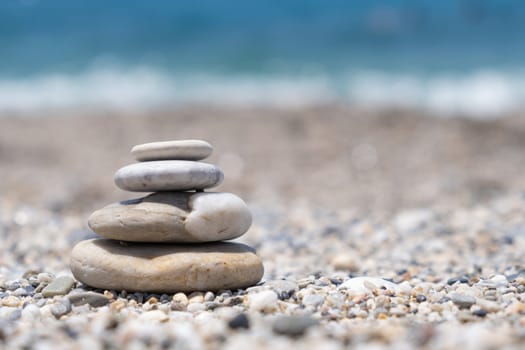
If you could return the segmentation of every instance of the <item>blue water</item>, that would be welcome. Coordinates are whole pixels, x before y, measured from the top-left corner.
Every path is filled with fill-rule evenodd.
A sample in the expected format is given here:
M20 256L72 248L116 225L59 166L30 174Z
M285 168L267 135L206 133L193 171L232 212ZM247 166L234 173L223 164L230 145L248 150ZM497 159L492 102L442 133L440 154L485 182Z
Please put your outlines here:
M18 108L26 106L43 106L115 104L124 105L134 101L144 104L173 103L283 103L300 104L307 101L321 102L339 100L361 103L412 105L437 109L496 113L518 105L525 95L525 2L518 0L389 0L301 0L255 0L147 1L3 0L0 4L0 108Z

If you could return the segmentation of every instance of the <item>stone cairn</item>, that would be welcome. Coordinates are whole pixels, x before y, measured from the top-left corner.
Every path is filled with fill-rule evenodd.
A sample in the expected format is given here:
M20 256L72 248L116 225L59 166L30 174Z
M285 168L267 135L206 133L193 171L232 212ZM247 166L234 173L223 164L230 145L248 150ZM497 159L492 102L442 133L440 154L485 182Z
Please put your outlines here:
M82 241L73 248L71 259L71 269L76 279L89 286L103 289L166 293L234 289L248 287L259 282L263 274L263 264L253 249L243 244L223 241L240 237L249 229L252 220L250 211L242 199L230 193L208 192L204 190L218 185L223 179L223 173L218 167L199 161L211 155L212 145L200 139L149 143L135 146L130 152L140 162L120 168L115 175L115 184L123 190L139 192L154 192L144 197L115 203L94 212L88 220L89 227L102 238Z

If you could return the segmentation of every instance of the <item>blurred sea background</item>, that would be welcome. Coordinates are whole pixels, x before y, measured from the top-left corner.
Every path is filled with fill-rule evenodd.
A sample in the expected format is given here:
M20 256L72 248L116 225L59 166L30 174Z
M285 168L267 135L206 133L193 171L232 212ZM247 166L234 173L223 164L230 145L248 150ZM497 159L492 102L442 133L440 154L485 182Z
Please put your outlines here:
M443 116L458 115L479 118L495 117L522 107L525 97L525 2L520 0L430 0L352 1L338 0L264 1L258 0L142 1L4 0L0 6L0 110L12 111L84 106L107 107L127 107L176 106L196 104L285 106L289 107L336 103L422 109Z

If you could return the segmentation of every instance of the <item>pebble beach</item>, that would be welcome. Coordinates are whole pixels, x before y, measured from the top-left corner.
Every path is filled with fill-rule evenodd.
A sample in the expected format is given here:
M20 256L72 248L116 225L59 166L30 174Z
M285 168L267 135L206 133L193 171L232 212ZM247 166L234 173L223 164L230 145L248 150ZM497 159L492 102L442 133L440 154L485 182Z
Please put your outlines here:
M162 348L205 349L272 348L339 349L348 348L521 349L525 343L525 165L525 123L522 115L514 114L491 120L444 118L410 110L388 110L330 105L284 109L191 107L146 111L50 111L21 115L4 111L0 116L0 238L0 348L71 349ZM69 265L71 249L77 242L97 237L86 225L91 212L117 200L140 197L117 189L110 180L116 170L132 161L130 148L145 141L200 138L215 145L210 161L222 168L227 177L217 190L239 194L251 210L253 224L246 234L234 241L253 247L264 264L264 276L258 284L244 289L162 294L91 288L73 279Z

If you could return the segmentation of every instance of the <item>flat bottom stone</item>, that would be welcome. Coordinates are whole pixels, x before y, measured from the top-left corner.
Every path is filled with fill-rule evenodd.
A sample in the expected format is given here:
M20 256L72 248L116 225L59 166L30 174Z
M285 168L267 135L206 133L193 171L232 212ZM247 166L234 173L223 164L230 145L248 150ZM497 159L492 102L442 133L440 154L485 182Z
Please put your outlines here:
M245 288L256 284L262 277L264 270L261 260L249 246L237 243L225 242L198 244L167 244L131 243L105 239L93 239L80 242L73 249L71 256L71 270L76 279L89 286L104 289L149 292L158 292L167 293Z

